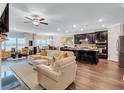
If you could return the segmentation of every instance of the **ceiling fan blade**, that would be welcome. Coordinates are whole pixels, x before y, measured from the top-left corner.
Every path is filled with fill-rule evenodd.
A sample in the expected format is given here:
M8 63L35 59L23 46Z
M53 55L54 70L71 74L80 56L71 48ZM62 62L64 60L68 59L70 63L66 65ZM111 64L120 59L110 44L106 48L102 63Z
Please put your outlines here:
M23 22L26 23L30 23L32 21L26 21L28 22Z
M43 24L48 25L48 23L42 22L39 23Z
M31 20L32 20L32 18L26 17L24 18Z
M41 18L41 19L38 20L40 21L45 20L45 18Z

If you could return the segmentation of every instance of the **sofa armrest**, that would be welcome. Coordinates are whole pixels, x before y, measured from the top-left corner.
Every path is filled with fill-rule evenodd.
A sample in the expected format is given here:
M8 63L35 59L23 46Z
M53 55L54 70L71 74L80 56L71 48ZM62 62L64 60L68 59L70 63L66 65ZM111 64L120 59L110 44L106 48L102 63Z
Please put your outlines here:
M53 70L48 66L41 64L42 65L38 65L37 68L38 74L42 74L52 79L53 80L57 81L55 82L59 81L60 76L61 74Z
M41 56L41 58L46 59L50 61L54 58L47 56Z

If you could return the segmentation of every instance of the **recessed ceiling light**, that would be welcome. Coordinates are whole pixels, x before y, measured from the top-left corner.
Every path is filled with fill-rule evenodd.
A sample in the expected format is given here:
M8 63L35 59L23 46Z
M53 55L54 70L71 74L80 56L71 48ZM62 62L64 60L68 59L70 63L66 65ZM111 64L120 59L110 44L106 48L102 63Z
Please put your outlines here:
M83 31L85 29L81 28L80 30Z
M66 30L65 32L68 33L70 31Z
M57 31L60 31L60 28L57 28Z
M104 25L102 25L102 27L107 27Z
M100 22L103 22L103 19L101 18L97 20Z
M74 28L78 27L74 24L73 27Z

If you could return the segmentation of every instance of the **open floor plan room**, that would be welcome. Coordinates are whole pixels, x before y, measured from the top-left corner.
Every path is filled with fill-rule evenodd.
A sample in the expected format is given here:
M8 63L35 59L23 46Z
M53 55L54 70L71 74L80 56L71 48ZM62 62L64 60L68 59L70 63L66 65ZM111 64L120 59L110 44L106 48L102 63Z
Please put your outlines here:
M0 3L0 48L1 78L0 76L2 90L123 90L124 88L124 9L123 4L119 3L8 3L10 4Z

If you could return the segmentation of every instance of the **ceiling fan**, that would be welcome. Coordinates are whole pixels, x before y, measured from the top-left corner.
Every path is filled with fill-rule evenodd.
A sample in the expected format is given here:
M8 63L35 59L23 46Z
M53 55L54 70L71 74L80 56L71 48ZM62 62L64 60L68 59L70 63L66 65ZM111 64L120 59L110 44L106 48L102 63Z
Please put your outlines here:
M39 26L41 24L47 25L49 24L45 22L45 18L39 18L38 16L34 16L34 18L27 17L23 17L25 18L29 20L30 21L26 21L23 23L31 23L35 25L35 26Z

